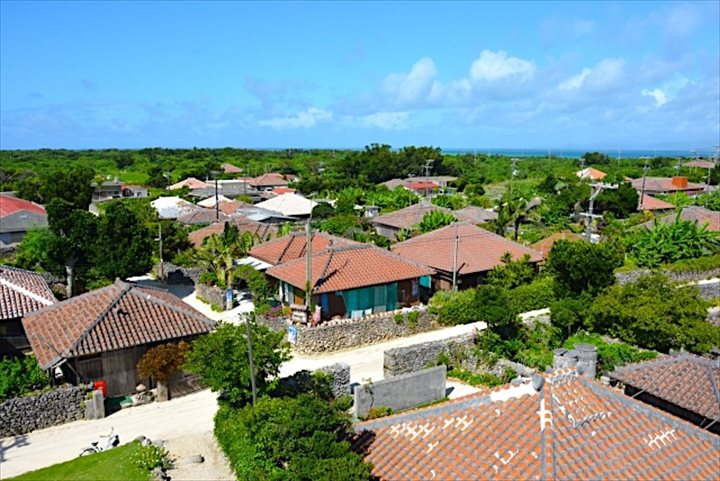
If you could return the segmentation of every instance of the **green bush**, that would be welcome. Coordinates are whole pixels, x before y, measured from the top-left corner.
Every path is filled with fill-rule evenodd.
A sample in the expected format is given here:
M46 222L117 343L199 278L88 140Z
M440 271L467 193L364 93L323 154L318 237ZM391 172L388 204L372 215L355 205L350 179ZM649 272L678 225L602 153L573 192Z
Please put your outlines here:
M501 377L490 373L475 373L459 368L454 368L448 372L448 377L453 377L473 386L477 386L494 387L506 384L518 375L513 370L507 367Z
M2 358L0 361L0 402L13 397L22 396L31 392L45 388L50 385L50 380L46 373L41 370L35 358L31 356L24 356L20 358Z
M366 416L362 417L361 420L370 420L385 417L394 414L394 410L387 406L377 406L379 407L374 407L369 410Z
M510 307L513 312L517 314L525 312L549 307L555 299L553 288L553 280L550 276L536 279L530 283L515 288L509 291L508 296L510 300Z
M452 325L465 324L477 321L482 316L480 306L476 304L475 293L475 289L470 289L458 292L444 291L439 291L434 294L430 301L430 305L433 311L437 313L439 323L445 325Z
M403 313L397 313L394 315L394 319L395 323L399 325L404 323L404 317Z
M412 311L408 313L407 318L408 327L412 329L416 328L418 323L419 315L420 315L419 311Z
M626 364L655 359L658 352L639 349L630 345L620 342L607 342L598 334L592 334L584 332L576 335L572 336L565 341L563 347L572 349L576 343L581 343L592 344L598 348L598 361L597 370L598 374L607 371L612 371L615 367L619 367Z
M668 271L680 273L691 272L702 272L711 271L716 269L720 269L720 254L716 254L714 255L682 260L663 266L663 269L667 269Z
M148 470L152 470L157 467L164 469L168 469L173 465L168 452L164 447L153 444L150 444L145 446L141 446L137 452L131 458L132 462L139 467Z

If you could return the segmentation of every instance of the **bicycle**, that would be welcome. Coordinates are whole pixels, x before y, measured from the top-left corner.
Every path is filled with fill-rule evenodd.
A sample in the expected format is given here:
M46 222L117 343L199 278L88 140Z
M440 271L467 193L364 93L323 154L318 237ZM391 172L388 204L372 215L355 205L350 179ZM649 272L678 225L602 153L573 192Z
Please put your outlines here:
M99 446L99 441L92 442L90 447L87 447L82 450L79 456L97 453L111 449L119 445L119 436L116 434L114 434L114 428L111 428L110 434L106 436L99 436L102 438L107 438L107 443L103 446Z

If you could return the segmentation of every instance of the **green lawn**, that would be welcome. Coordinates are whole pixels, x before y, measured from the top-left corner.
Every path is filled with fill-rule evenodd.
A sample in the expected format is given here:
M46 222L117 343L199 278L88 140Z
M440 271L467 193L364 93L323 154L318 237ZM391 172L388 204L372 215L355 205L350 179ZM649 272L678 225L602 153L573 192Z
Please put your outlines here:
M150 472L135 465L130 459L133 454L137 452L140 446L136 441L107 451L77 458L72 460L20 475L6 481L126 481L147 481L150 477Z

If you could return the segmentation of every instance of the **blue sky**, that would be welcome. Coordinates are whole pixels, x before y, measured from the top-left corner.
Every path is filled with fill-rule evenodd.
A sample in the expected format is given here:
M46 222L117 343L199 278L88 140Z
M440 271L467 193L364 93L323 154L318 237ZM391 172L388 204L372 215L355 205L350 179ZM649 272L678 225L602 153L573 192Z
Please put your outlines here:
M720 2L394 2L16 2L1 0L0 5L0 148L211 147L360 147L373 142L402 145L431 145L443 147L514 148L707 149L720 143Z

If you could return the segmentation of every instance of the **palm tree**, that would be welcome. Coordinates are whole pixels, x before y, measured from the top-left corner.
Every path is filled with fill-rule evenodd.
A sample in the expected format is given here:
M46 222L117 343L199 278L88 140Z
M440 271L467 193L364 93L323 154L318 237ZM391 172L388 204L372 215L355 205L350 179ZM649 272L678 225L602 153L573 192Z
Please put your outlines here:
M232 275L235 267L234 260L245 257L252 248L254 241L251 233L245 232L240 234L236 225L231 225L226 221L223 233L210 236L201 250L199 256L201 263L207 267L209 271L213 273L219 286L225 288L229 288L232 283Z

